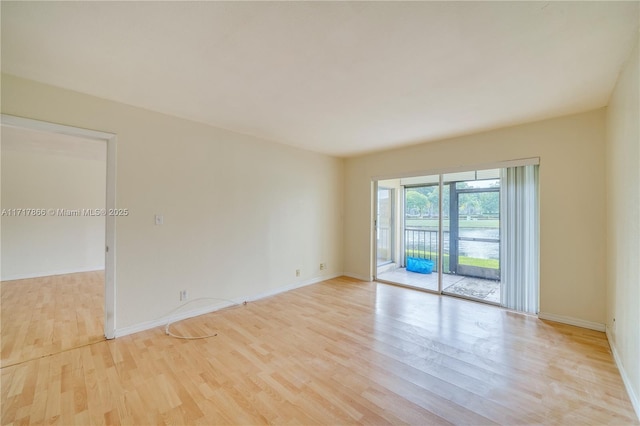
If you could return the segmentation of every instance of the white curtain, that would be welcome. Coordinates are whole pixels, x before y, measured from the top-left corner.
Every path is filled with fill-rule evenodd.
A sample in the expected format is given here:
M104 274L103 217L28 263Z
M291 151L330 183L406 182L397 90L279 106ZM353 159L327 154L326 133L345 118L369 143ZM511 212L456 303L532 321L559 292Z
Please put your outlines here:
M501 304L505 307L523 312L538 313L539 307L539 220L538 197L538 165L533 165L524 166L501 169L500 218L501 251L500 256L501 280Z

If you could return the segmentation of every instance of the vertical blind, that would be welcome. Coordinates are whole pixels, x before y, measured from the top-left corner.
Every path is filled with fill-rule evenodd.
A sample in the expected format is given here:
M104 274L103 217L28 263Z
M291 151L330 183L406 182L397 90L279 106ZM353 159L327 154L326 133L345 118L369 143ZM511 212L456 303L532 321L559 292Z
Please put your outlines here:
M538 313L539 307L539 220L538 197L538 165L519 166L501 169L500 216L500 232L502 245L500 254L501 276L502 289L501 294L501 304L508 308L531 313Z

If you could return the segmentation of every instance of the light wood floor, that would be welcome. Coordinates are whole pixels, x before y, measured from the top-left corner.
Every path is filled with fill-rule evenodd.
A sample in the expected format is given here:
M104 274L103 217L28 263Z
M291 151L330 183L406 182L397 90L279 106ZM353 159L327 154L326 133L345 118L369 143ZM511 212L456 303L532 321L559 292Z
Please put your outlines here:
M205 334L217 331L218 336L201 340L178 340L165 335L162 327L109 341L101 342L1 369L2 424L56 423L61 424L314 424L567 424L638 424L603 333L544 321L481 304L387 285L340 278L292 291L276 296L181 322L173 329L174 333Z
M96 341L104 340L103 319L104 315L104 271L89 272L1 282L1 366L4 367L48 355Z

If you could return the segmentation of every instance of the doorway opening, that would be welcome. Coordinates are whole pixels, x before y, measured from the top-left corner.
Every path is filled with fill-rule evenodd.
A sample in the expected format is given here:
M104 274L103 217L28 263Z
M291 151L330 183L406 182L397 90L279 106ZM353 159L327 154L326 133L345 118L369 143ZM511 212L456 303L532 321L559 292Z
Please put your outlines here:
M10 161L23 161L31 166L30 178L11 181L3 168L3 188L10 183L16 196L11 198L11 204L5 203L9 194L3 191L3 231L9 230L4 225L13 225L15 241L4 241L11 236L3 232L3 329L10 322L5 320L5 283L29 281L35 290L41 283L52 288L60 288L60 277L65 277L65 287L77 285L79 280L91 281L101 287L90 293L91 305L98 298L103 307L103 315L85 327L88 321L77 319L77 330L55 331L49 323L44 331L61 341L34 348L33 356L48 355L37 351L64 350L78 340L78 334L92 334L91 339L103 336L110 339L115 337L115 216L107 213L115 210L115 184L116 138L114 134L66 126L2 114L1 123L3 138L3 151L8 145L7 135L27 135L28 139L14 149L17 153L3 157L3 166ZM98 182L98 198L86 196L95 185L82 187L79 177L75 179L72 170L88 172L94 182ZM21 205L24 194L39 187L38 205ZM60 178L63 186L57 186L52 177L47 181L48 168L64 171ZM37 238L20 231L47 226L48 234ZM73 312L77 309L89 312L91 307L77 305L81 303L74 299L65 309ZM72 238L69 232L63 232L62 227L78 223L79 233ZM82 197L73 198L71 186L63 187L65 178L67 183L75 183L76 189L84 191ZM60 253L64 244L75 249L72 254L66 257ZM42 306L54 304L54 300L39 300L35 301ZM85 201L78 201L76 206L72 200L95 200L95 205L84 205ZM51 298L60 296L61 292L53 290L47 292ZM101 165L96 172L91 173L93 163ZM13 245L13 250L4 250L5 243ZM29 247L43 251L39 254L31 252ZM78 297L77 292L66 292L71 297ZM45 318L37 324L46 323ZM52 193L61 193L60 198ZM49 187L55 189L47 193ZM57 230L55 222L60 225Z

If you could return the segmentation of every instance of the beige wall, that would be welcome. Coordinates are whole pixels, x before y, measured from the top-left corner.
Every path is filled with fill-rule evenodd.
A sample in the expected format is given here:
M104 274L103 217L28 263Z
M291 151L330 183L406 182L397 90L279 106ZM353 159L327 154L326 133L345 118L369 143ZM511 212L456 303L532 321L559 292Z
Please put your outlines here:
M105 217L96 216L60 216L49 212L44 216L3 216L0 223L2 227L1 250L1 280L8 280L104 269ZM17 151L6 149L7 135L3 127L2 136L1 186L1 209L35 208L40 209L94 209L105 208L106 162L35 150L23 150Z
M618 364L640 418L640 106L639 40L619 78L607 111L606 181L607 197L607 318L607 331L611 345L618 359Z
M372 178L408 174L429 174L433 171L464 166L472 169L477 165L523 158L540 157L540 264L540 308L543 313L587 322L592 325L605 324L605 232L603 226L605 219L604 164L605 110L600 110L426 144L348 159L345 164L345 272L356 277L369 277L371 273L370 237L371 211L369 197Z
M117 134L117 208L129 208L130 216L116 219L116 329L130 328L162 316L179 305L179 290L186 289L190 297L247 298L341 273L342 269L343 160L317 154L105 100L9 76L2 75L2 113ZM153 225L155 213L164 214L164 226ZM327 269L320 272L319 262L327 262ZM301 276L296 278L295 269L301 269Z

